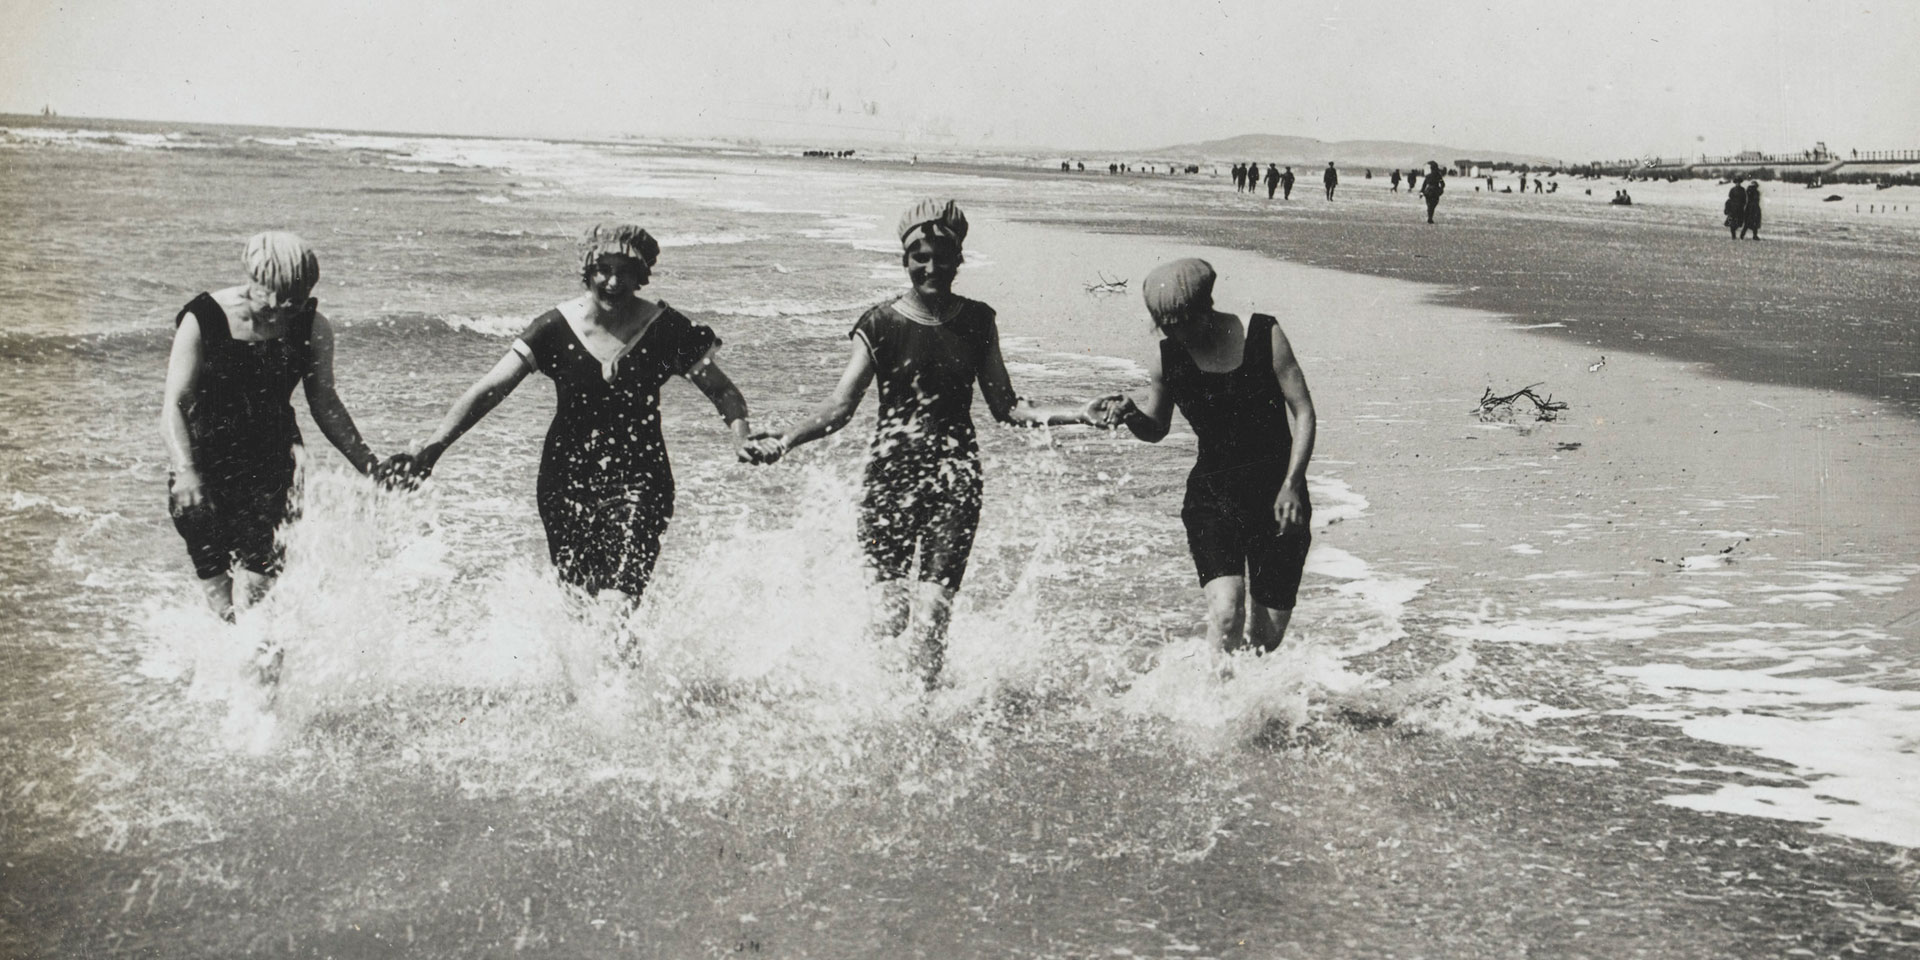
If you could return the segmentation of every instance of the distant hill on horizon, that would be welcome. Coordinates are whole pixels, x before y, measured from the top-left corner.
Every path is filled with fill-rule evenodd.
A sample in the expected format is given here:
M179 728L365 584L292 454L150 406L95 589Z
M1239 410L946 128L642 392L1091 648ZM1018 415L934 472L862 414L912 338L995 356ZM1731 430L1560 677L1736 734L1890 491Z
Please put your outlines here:
M1248 134L1223 139L1171 146L1138 152L1142 156L1230 161L1237 160L1320 166L1330 160L1342 166L1371 166L1384 169L1423 166L1427 160L1436 160L1446 165L1457 159L1487 160L1534 164L1553 164L1563 162L1553 157L1402 141L1362 140L1327 142L1312 138L1267 134Z

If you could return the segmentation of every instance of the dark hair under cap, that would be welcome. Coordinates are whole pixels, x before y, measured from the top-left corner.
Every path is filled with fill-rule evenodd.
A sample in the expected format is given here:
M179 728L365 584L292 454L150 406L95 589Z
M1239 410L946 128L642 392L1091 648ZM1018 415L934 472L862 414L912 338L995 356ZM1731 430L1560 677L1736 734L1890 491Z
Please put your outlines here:
M1160 265L1149 272L1142 284L1143 298L1156 325L1168 319L1184 317L1197 307L1211 308L1216 273L1207 261L1196 258L1186 258Z
M628 256L641 260L650 266L656 263L660 251L659 244L645 229L633 224L597 224L585 234L582 243L582 271L592 270L600 257L612 254Z
M964 214L953 200L928 198L916 202L903 213L897 225L897 231L903 247L909 246L916 232L926 227L929 233L948 235L956 244L963 243L968 231L968 224Z

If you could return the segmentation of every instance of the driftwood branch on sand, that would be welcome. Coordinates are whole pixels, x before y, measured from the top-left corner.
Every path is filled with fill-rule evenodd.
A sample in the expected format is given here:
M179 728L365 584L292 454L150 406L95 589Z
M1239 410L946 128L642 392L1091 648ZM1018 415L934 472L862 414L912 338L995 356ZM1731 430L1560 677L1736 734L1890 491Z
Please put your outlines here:
M1517 400L1525 399L1532 404L1535 419L1541 421L1557 420L1558 414L1569 408L1565 402L1554 401L1549 393L1544 399L1534 392L1533 388L1544 385L1537 382L1508 395L1495 395L1491 387L1486 389L1475 410L1476 415L1484 422L1511 421L1515 415Z

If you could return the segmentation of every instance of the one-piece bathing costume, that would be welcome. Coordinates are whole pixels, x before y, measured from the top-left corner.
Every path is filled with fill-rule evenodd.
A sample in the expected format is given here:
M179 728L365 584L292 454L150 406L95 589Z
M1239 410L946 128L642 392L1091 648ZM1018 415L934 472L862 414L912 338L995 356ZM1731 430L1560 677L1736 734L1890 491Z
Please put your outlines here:
M658 556L660 539L673 512L675 488L661 430L659 391L669 378L686 373L721 342L714 331L661 304L661 311L624 353L605 364L589 351L557 308L535 319L514 344L516 353L556 383L557 409L545 439L537 486L537 502L553 564L562 580L594 593L611 588L636 597L644 591Z
M916 312L894 302L875 307L862 316L849 335L863 342L874 360L879 398L879 417L865 473L857 533L875 576L882 581L905 579L918 559L918 579L958 589L966 571L980 514L982 476L971 410L974 384L988 348L995 338L995 312L984 303L960 298L956 312L938 323L909 318Z
M1293 609L1311 537L1304 524L1282 537L1273 507L1286 475L1293 444L1286 404L1272 367L1272 334L1277 321L1270 315L1253 314L1248 323L1241 365L1231 372L1214 373L1201 370L1184 348L1170 338L1161 340L1162 381L1198 439L1198 458L1189 475L1182 515L1200 583L1224 576L1246 576L1251 597L1271 609Z
M202 345L202 364L185 413L193 462L202 482L202 504L172 514L175 527L185 541L197 575L204 580L228 574L234 565L263 576L278 574L284 553L276 541L276 530L294 515L295 449L303 443L290 400L292 391L311 370L311 335L316 303L310 299L280 339L243 342L232 337L227 314L209 293L201 293L175 315L175 328L190 314L196 319Z

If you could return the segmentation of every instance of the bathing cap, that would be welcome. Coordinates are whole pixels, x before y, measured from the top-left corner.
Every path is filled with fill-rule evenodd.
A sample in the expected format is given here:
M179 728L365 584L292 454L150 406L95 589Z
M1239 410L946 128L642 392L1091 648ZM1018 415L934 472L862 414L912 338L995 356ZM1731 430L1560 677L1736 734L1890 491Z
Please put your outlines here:
M965 216L954 201L928 198L918 201L902 214L897 229L903 248L909 246L917 234L923 230L929 235L950 237L956 244L962 244L968 232L968 224Z
M643 228L630 224L596 224L584 237L582 243L582 270L591 270L600 258L607 255L621 255L644 261L650 268L657 260L660 248L656 240Z
M1210 264L1198 258L1186 258L1160 265L1149 272L1141 287L1146 305L1155 321L1183 317L1196 308L1211 308L1213 286L1217 275Z
M256 234L247 242L243 259L249 278L287 300L301 300L306 298L317 283L319 272L317 256L305 242L291 232L269 231Z

